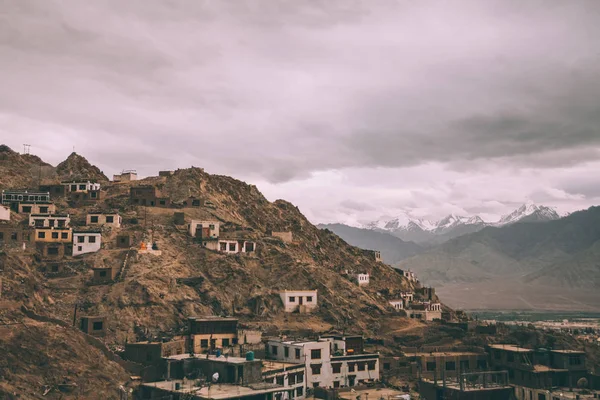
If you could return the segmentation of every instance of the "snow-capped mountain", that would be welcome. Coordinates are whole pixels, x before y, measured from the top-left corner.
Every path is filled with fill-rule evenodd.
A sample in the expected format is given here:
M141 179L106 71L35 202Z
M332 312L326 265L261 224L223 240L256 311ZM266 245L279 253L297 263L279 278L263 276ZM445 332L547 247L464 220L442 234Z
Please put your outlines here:
M407 214L403 214L392 219L384 219L364 224L362 228L390 233L405 241L412 241L418 243L441 243L458 236L479 231L487 226L501 226L521 222L537 222L553 220L560 218L559 214L554 210L548 207L527 203L511 213L504 216L497 222L487 222L478 216L463 216L452 214L445 217L436 222L418 218L412 218Z
M553 209L545 206L539 206L532 203L526 203L511 213L504 216L496 223L493 225L502 226L512 224L518 222L539 222L559 219L560 215Z

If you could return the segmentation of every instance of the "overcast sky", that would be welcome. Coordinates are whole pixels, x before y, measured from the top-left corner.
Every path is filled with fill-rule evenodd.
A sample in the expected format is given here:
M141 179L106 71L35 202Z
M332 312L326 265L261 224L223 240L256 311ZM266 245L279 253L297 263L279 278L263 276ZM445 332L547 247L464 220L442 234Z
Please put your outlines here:
M370 220L403 212L434 219L452 212L494 219L528 200L555 207L562 213L600 203L600 1L499 1L294 0L280 1L170 0L87 1L0 0L0 141L20 151L24 142L32 144L32 152L56 165L74 149L110 175L123 169L137 169L141 175L155 175L158 170L201 165L210 173L228 174L255 184L271 199L282 198L295 202L313 222Z

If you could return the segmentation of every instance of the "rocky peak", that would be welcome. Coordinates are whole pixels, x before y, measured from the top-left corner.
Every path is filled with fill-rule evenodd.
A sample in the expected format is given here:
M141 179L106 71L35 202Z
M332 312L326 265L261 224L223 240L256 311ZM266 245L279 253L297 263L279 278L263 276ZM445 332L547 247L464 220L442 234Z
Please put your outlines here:
M88 179L96 181L103 181L105 182L109 180L99 168L89 163L89 161L84 157L74 152L73 151L66 160L57 165L56 171L60 179L66 180L71 179Z

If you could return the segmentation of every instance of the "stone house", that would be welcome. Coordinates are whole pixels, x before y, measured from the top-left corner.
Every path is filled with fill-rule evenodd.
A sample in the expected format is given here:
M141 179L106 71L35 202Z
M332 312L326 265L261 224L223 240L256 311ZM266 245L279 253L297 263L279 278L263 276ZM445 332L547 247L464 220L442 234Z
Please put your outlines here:
M109 213L93 212L86 215L86 226L109 226L115 228L120 228L122 223L122 217L117 213Z
M39 228L55 228L53 227L62 228L69 227L71 220L69 214L29 214L29 226Z
M80 320L80 330L90 335L95 336L104 336L106 332L106 324L105 317L99 316L82 316Z
M102 268L92 267L93 277L92 281L97 284L101 284L114 282L118 274L119 270L118 268L111 267L107 268L103 267Z
M186 337L181 337L170 341L160 342L154 342L148 341L133 343L125 343L124 359L146 365L159 363L163 358L187 353L188 345Z
M163 196L157 188L153 186L149 185L143 185L141 186L137 186L130 188L130 204L138 206L163 207L169 207L171 202L169 197Z
M113 181L116 182L124 182L133 181L137 180L137 172L134 170L125 170L120 173L122 174L117 174L113 175Z
M190 343L194 353L201 353L218 348L226 348L238 344L238 319L234 318L212 317L190 317L188 320L188 329L190 337Z

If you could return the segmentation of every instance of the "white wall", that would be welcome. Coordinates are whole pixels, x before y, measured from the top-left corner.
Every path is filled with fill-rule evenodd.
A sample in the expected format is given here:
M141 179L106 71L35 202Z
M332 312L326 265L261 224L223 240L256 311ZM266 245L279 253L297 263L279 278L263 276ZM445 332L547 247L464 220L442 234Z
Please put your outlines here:
M211 229L209 233L211 238L215 239L219 237L220 233L220 223L217 221L208 221L196 220L192 220L189 225L189 234L194 237L195 237L196 230L199 225L206 227L214 226L214 229Z
M87 215L86 220L86 225L91 226L100 226L104 225L113 227L118 228L122 225L122 217L118 214L96 214L92 213ZM92 222L92 217L97 217L97 222ZM112 217L113 222L108 222L108 217Z
M368 285L369 283L369 278L370 278L369 274L357 274L357 279L359 287L360 286Z
M403 300L391 300L393 301L389 301L389 304L397 310L403 310L404 308L404 304Z
M0 220L4 220L9 221L10 219L11 214L10 213L10 209L7 207L0 205Z
M101 246L101 233L73 233L73 256L89 253L96 252L100 250ZM95 238L95 242L90 242L91 237ZM79 238L84 238L82 243Z
M302 299L302 304L306 312L310 312L318 306L317 291L290 291L286 290L282 292L281 291L280 296L284 305L285 312L292 312L296 311L299 307L301 302L300 299ZM308 297L312 298L309 302Z

